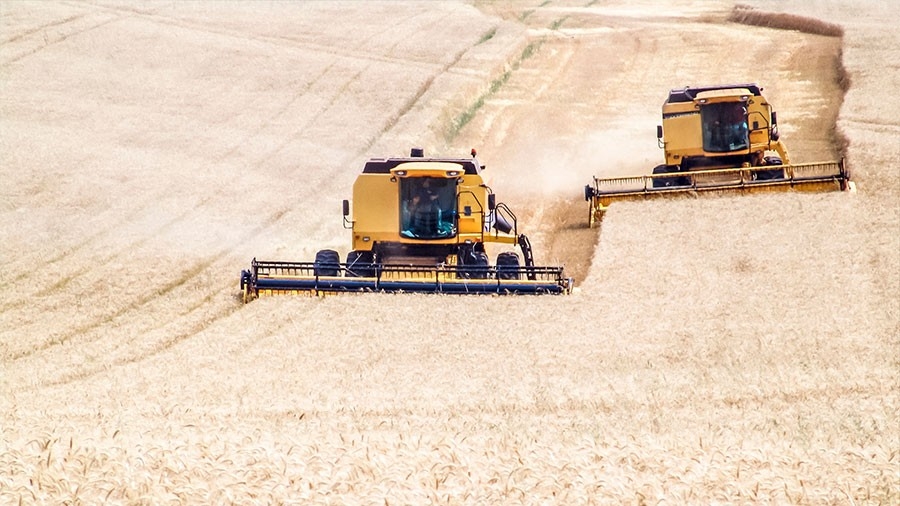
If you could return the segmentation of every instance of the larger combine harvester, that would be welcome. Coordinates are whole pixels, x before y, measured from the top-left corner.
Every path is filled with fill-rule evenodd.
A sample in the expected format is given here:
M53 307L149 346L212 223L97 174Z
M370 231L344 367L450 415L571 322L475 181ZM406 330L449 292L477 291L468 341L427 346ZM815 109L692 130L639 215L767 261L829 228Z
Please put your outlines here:
M572 292L573 280L564 276L563 267L535 267L530 241L524 234L519 234L516 217L507 205L498 201L482 177L482 169L472 149L472 158L425 158L422 149L413 149L409 157L369 159L354 184L352 215L349 201L343 201L343 225L352 231L352 248L342 263L337 251L327 249L318 251L313 262L252 261L250 269L242 272L240 285L245 302L264 295L293 294L321 295L336 292L401 292L475 294L555 294ZM496 243L501 250L492 266L485 248L486 243Z
M610 204L615 201L663 197L690 192L818 191L845 190L852 188L849 173L842 160L838 161L792 164L778 133L776 112L762 94L762 88L755 84L739 84L672 89L662 107L662 125L657 126L658 144L665 152L665 163L654 168L651 175L605 178L594 178L593 183L585 186L585 200L590 202L589 224L594 227Z

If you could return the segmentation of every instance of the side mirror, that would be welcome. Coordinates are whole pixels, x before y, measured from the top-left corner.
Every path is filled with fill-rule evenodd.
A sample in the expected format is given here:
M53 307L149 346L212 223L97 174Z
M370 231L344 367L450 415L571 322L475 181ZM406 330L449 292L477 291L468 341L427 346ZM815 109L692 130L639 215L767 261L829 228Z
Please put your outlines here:
M657 137L658 139L662 139L663 135L662 125L657 125Z
M496 198L495 194L491 193L487 195L488 199L488 208L491 212L492 211L496 208Z
M352 229L354 223L348 219L350 208L349 200L344 199L342 202L343 223L344 229Z
M775 126L777 123L777 116L775 111L774 110L771 114L771 120L772 126Z

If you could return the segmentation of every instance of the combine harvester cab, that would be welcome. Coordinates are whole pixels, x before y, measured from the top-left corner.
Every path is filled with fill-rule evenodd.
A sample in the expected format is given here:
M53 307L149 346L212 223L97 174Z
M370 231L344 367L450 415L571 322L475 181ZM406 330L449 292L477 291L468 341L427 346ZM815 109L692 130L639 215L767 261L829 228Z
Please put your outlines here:
M592 184L585 186L585 200L590 201L589 222L593 228L611 203L616 201L663 197L690 192L765 192L794 190L816 192L854 189L843 160L811 163L791 164L785 145L779 140L776 112L761 93L763 89L754 83L716 86L693 87L671 90L662 108L662 125L657 126L658 144L665 152L665 163L654 168L653 174L611 178L594 178Z
M479 164L472 149L472 158L425 158L422 149L414 149L407 158L370 159L354 183L352 215L348 199L343 202L343 225L352 232L352 247L343 263L335 250L320 250L313 262L252 261L250 269L242 271L240 285L245 302L266 295L293 294L320 295L341 292L397 292L475 294L566 294L572 292L573 280L564 276L563 267L535 267L530 241L518 231L516 217L507 205L498 201L481 176L484 166ZM499 252L493 266L485 250L485 243L507 244L512 250Z

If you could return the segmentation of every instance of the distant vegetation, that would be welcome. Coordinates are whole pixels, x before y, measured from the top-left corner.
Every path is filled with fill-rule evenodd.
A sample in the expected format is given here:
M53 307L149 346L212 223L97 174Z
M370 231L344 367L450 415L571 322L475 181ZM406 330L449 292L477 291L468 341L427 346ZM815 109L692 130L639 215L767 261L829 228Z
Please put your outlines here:
M738 4L733 9L729 16L728 21L750 25L789 30L795 30L805 33L838 37L842 37L844 32L842 26L812 18L791 14L760 11L750 6Z
M493 28L484 34L482 36L476 44L477 45L481 44L486 42L494 37L497 31L497 27L493 27Z
M449 129L446 134L446 139L451 140L456 137L461 129L472 120L477 112L484 104L486 99L497 92L509 79L513 71L519 68L521 62L531 57L541 45L541 41L536 41L528 44L519 57L513 64L511 68L492 81L489 90L480 96L464 111L455 117L451 122Z

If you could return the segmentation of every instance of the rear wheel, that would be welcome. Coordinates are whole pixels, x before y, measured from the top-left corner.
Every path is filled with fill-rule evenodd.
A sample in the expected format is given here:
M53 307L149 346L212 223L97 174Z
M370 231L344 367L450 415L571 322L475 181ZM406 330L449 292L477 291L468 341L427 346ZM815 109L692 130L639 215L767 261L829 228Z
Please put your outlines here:
M333 250L321 250L316 253L314 268L314 274L317 276L339 276L340 266L339 254Z
M518 254L514 252L502 252L498 254L496 264L498 278L504 280L515 280L520 278L520 263Z
M374 261L374 254L370 251L362 251L354 250L347 253L346 268L346 277L376 277L376 271Z

